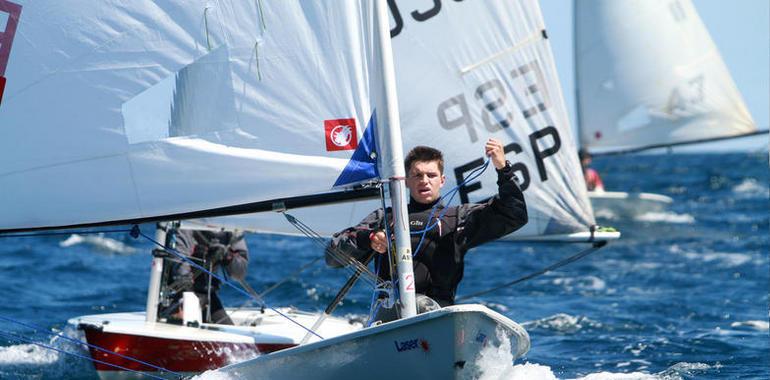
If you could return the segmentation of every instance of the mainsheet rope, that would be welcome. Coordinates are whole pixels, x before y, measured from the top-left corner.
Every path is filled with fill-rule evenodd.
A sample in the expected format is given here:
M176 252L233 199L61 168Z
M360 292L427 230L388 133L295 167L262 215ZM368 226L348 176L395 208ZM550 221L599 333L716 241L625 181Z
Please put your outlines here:
M539 276L578 260L596 251L606 245L608 241L604 240L594 242L591 247L579 252L576 254L568 257L540 270L521 277L509 282L481 291L477 292L457 298L456 301L460 301L469 299L475 297L493 292L503 288L511 286Z

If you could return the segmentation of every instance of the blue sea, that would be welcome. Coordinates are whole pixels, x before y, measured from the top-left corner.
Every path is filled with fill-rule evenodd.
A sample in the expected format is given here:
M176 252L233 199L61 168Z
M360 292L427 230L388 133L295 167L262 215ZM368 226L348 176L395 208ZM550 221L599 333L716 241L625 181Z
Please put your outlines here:
M598 223L622 230L623 238L578 261L528 281L483 296L481 302L525 326L531 336L532 350L514 363L502 358L485 362L484 379L770 379L770 336L768 331L770 219L769 168L767 152L711 155L685 154L641 155L594 159L594 166L602 174L607 190L660 193L675 199L666 210L622 217L605 210L596 210ZM59 351L85 355L85 350L59 338L52 338L47 332L75 333L65 322L70 318L86 314L143 310L145 302L152 244L120 232L102 235L65 235L0 239L0 334L0 379L96 379L91 362ZM539 270L587 247L580 244L514 244L492 243L474 250L467 257L466 275L460 287L460 295L480 291ZM259 292L320 255L322 250L307 239L269 235L248 235L251 257L248 281ZM270 306L293 305L303 309L322 310L347 278L347 272L328 269L320 262L267 296ZM365 315L372 291L361 282L338 309L336 315ZM237 307L246 301L240 293L224 290L225 304ZM41 326L41 332L11 322L7 319ZM152 235L152 225L143 225L143 232ZM33 343L54 347L59 352Z

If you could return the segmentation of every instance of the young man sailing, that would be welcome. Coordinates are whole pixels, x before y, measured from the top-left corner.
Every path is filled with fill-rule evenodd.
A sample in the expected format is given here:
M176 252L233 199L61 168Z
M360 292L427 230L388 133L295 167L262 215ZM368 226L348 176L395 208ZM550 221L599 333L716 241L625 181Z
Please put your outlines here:
M415 286L419 312L454 304L457 287L463 277L465 255L469 249L513 232L527 223L527 213L523 193L518 185L510 162L506 161L502 144L495 139L489 139L485 145L485 154L489 157L497 172L498 194L483 204L463 204L449 208L441 203L440 192L445 183L443 155L438 149L418 145L408 153L405 159L406 185L410 192L409 215ZM344 254L363 262L372 251L379 253L375 266L378 276L385 281L391 280L386 256L388 240L383 227L383 209L377 209L356 225L334 234L326 255L326 261L329 266L340 267L344 265L335 256L335 251ZM374 320L389 321L397 318L395 308L381 308ZM391 209L387 211L388 226L392 225Z

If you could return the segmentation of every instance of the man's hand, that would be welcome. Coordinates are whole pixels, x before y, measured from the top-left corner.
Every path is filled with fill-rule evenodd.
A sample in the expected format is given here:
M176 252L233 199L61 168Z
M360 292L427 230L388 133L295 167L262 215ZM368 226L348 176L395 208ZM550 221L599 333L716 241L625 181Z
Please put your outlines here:
M224 245L217 242L213 242L209 245L208 252L208 260L214 263L218 263L224 260L226 256L227 252L227 247Z
M381 254L387 252L387 244L388 244L386 236L383 231L375 231L370 234L371 249Z
M500 170L505 167L506 161L504 153L504 149L502 143L495 139L491 137L487 142L485 146L485 154L490 157L492 162L496 169Z

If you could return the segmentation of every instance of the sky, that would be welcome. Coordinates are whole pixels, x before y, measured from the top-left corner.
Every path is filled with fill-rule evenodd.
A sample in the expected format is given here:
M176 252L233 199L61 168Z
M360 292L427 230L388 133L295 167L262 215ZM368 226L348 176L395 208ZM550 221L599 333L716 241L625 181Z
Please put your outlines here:
M767 130L770 125L770 0L692 0L695 7L721 54L758 128ZM573 2L569 0L540 0L541 7L560 78L572 125L575 125L575 105L572 37L573 33L572 6ZM752 151L768 149L768 134L755 137L739 139L733 141L707 144L684 150L743 150Z

